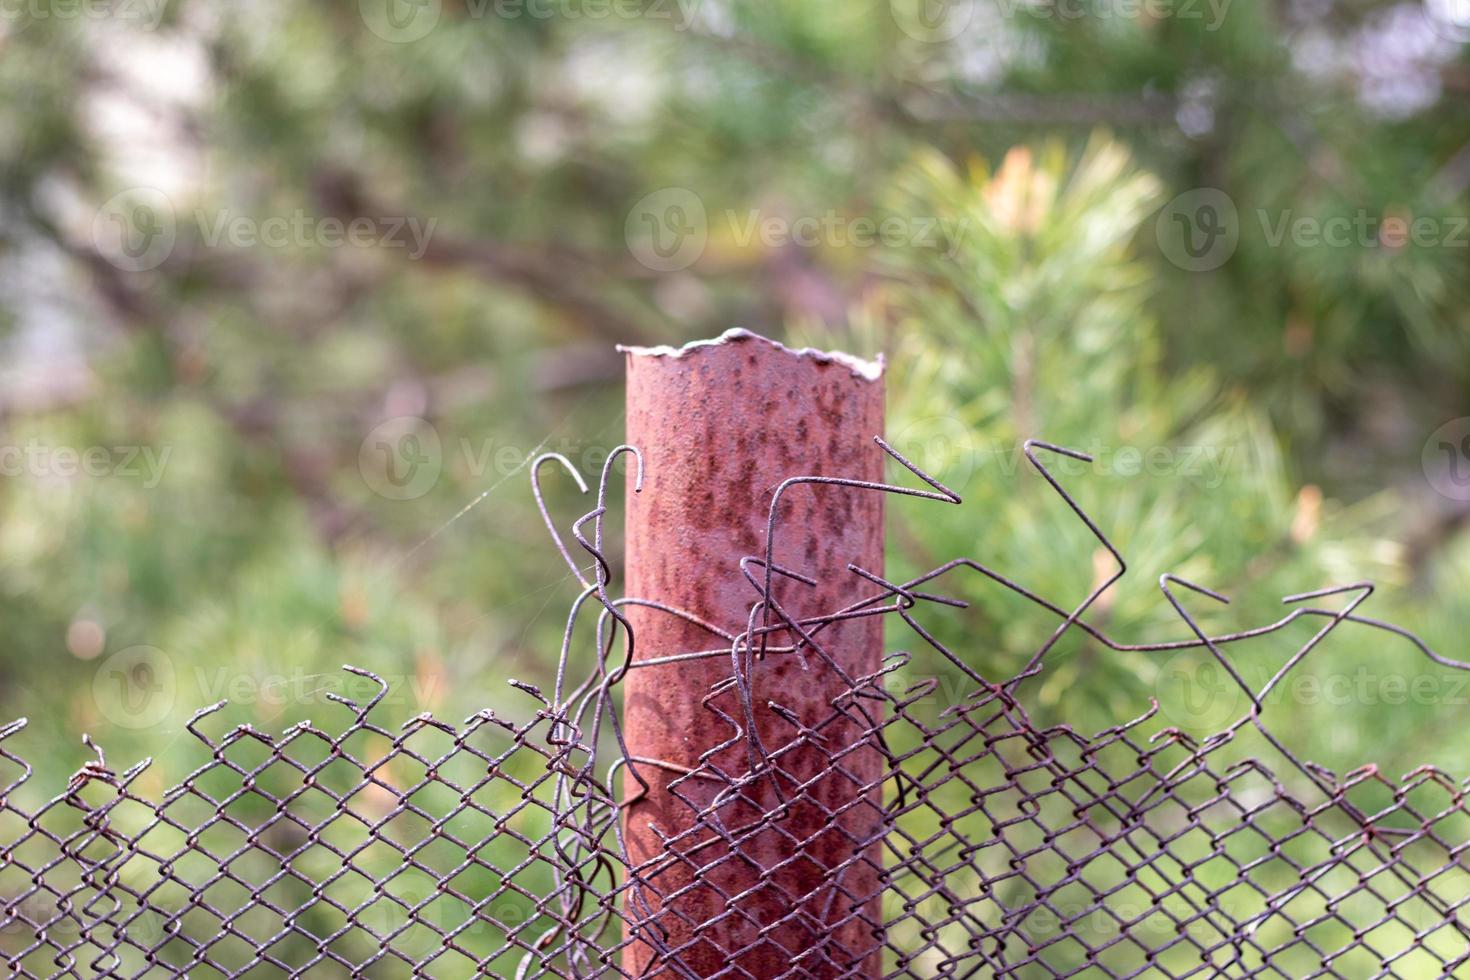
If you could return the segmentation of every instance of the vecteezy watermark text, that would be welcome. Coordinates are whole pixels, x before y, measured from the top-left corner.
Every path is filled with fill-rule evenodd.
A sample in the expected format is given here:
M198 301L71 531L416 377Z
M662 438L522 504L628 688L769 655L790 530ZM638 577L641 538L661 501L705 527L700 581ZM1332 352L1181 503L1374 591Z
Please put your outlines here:
M919 42L936 43L952 41L963 34L994 30L993 14L1008 19L1028 17L1066 21L1093 20L1129 20L1155 22L1168 19L1200 22L1206 31L1213 32L1220 29L1234 0L1001 0L997 8L986 7L978 0L889 0L890 11L895 22L903 33ZM992 17L976 16L983 11Z
M1233 665L1245 684L1244 688L1210 654L1195 650L1178 653L1163 664L1156 678L1156 691L1162 712L1173 722L1189 730L1217 730L1247 714L1252 704L1245 686L1262 696L1263 711L1275 705L1304 707L1399 706L1407 704L1461 709L1470 704L1470 674L1458 671L1395 672L1360 666L1352 670L1323 670L1305 663L1289 674L1273 682L1274 672L1258 665L1238 663Z
M242 214L227 208L212 210L197 208L182 218L169 197L155 188L137 187L117 193L101 206L92 220L93 245L111 264L128 271L145 271L161 265L176 249L183 220L192 220L196 231L195 240L207 248L376 248L404 250L409 259L422 259L430 244L439 219L405 215L361 215L349 218L315 215L299 209L287 213L263 216Z
M583 473L598 473L615 446L584 442L566 437L549 438L533 446L490 436L443 438L435 425L417 416L401 416L382 421L370 431L359 446L359 473L370 490L389 500L410 500L424 495L436 485L446 465L471 480L489 476L504 478L524 470L534 456L553 451L569 459Z
M152 31L158 28L166 11L168 0L0 0L0 22L7 21L22 24L49 20L60 21L78 20L107 21L129 24L142 30Z
M457 9L457 19L476 21L491 19L510 20L525 18L537 20L561 19L594 21L617 20L645 20L669 23L675 31L687 31L697 14L700 0L465 0ZM427 37L442 22L443 0L359 0L359 12L367 29L381 39L393 43L411 43Z
M584 474L597 474L615 446L563 437L532 444L489 436L444 437L433 423L418 416L400 416L382 421L366 434L359 447L359 473L370 490L391 501L420 498L436 486L445 468L470 479L491 476L502 479L524 470L534 456L549 452L560 453ZM1047 467L1060 475L1113 478L1164 477L1196 479L1207 489L1219 488L1232 470L1251 465L1235 444L1197 444L1113 445L1094 439L1080 448L1092 457L1087 461L1065 456L1047 456ZM1012 477L1026 464L1022 443L994 443L981 438L959 421L944 415L896 421L890 441L925 470L951 486L963 487L979 467L995 467L1003 477Z
M378 703L420 709L436 705L442 696L442 680L438 674L382 674L384 688L371 678L344 671L313 673L299 667L258 671L236 666L180 666L172 656L157 647L142 645L121 649L99 662L92 679L92 698L102 716L119 727L134 730L152 728L174 719L174 709L224 701L237 705L273 708L320 705L339 697L363 705L383 694Z
M625 239L631 253L641 264L656 271L669 272L687 268L702 256L712 236L743 249L757 244L767 249L791 246L802 248L917 248L938 250L952 259L962 242L969 225L968 217L850 215L831 208L820 213L790 216L765 212L758 208L721 210L711 217L700 195L684 187L666 187L643 196L630 210L625 221Z
M1405 212L1377 212L1364 208L1326 216L1300 212L1293 208L1276 209L1258 208L1243 218L1232 197L1217 188L1198 188L1179 194L1161 210L1155 224L1155 236L1164 255L1172 264L1189 271L1209 271L1223 266L1235 253L1243 236L1254 236L1268 247L1381 249L1387 253L1408 248L1470 248L1470 216L1449 214L1429 215Z
M1230 469L1237 464L1237 446L1233 445L1110 445L1094 439L1090 444L1079 448L1089 456L1090 460L1048 453L1045 458L1047 469L1058 475L1132 478L1140 476L1159 477L1185 477L1199 479L1208 490L1222 485ZM1019 446L993 447L989 452L998 462L1001 473L1013 475L1022 464L1025 449Z
M107 476L141 479L143 488L152 489L159 485L172 452L172 446L115 445L111 446L94 445L84 447L52 445L33 438L24 444L0 444L0 477L52 477L71 478L82 476L97 478Z
M346 220L334 217L318 217L299 210L286 215L257 218L222 210L210 215L201 210L194 212L202 241L211 248L224 244L236 247L257 247L278 248L315 246L329 248L348 246L362 248L376 247L405 248L410 259L422 258L437 224L437 217L422 221L414 216L357 217Z
M1218 31L1234 0L1000 0L1000 12L1007 17L1022 15L1063 21L1094 20L1143 20L1152 22L1165 20L1200 21L1207 32Z

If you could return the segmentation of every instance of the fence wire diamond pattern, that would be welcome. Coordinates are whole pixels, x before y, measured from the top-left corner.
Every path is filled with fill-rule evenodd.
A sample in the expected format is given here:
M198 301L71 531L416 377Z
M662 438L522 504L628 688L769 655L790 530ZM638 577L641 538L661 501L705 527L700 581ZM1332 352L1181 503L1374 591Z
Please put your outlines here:
M1465 786L1429 766L1392 780L1370 767L1339 777L1296 757L1269 732L1259 711L1266 691L1247 691L1248 713L1212 737L1195 739L1148 713L1095 735L1033 724L1023 694L1058 637L1073 629L1120 650L1085 614L1115 575L1069 611L967 558L900 585L863 572L860 584L878 588L847 610L795 621L770 602L778 621L736 637L730 678L706 697L712 730L729 736L671 784L692 818L652 859L633 860L623 836L621 778L656 763L623 753L614 694L626 669L606 662L569 695L520 684L514 707L534 710L530 722L510 723L487 709L454 726L424 714L393 731L379 724L385 682L351 667L380 690L361 702L332 693L335 712L272 737L246 725L219 730L220 703L200 710L187 726L210 760L173 788L156 787L146 762L114 772L100 749L57 797L33 809L18 802L35 775L16 747L24 722L0 728L0 953L11 977L631 977L623 954L640 945L653 951L645 976L699 976L684 960L732 917L751 917L749 896L721 889L721 871L754 835L786 834L789 858L759 871L761 889L780 889L787 913L757 927L749 945L718 949L729 977L1421 977L1459 975L1470 958L1469 812ZM816 632L857 608L903 621L944 669L967 680L969 694L946 706L933 680L900 689L913 656L893 653L878 674L854 679L815 723L770 709L784 739L746 746L752 647L773 642L815 651ZM983 573L1058 617L1057 632L1016 677L989 680L920 624L918 607L951 601L922 590L959 567ZM1355 612L1372 587L1357 585L1299 596L1283 621L1228 636L1207 636L1173 591L1209 592L1166 575L1162 591L1193 636L1133 650L1205 649L1237 680L1223 647L1308 617L1323 625L1282 669L1275 682L1345 622L1406 637L1439 664L1460 668L1403 631ZM601 505L574 529L597 569L583 594L609 631L628 626L600 550L579 531ZM1070 451L1030 443L1028 458L1112 554L1117 551L1043 466L1039 453ZM701 901L664 887L671 866L692 869ZM1263 738L1277 765L1229 749L1246 736ZM817 812L824 843L790 832ZM783 806L759 805L765 784L778 785ZM1338 611L1311 605L1333 595L1349 599ZM845 859L823 864L838 837ZM611 649L611 633L598 628L598 649ZM854 483L854 493L895 489Z

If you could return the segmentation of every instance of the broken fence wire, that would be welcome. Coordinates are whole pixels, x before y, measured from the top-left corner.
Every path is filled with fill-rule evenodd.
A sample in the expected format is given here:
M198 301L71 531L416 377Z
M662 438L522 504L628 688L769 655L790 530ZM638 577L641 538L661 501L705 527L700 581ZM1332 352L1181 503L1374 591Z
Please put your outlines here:
M773 580L812 581L774 561L781 493L802 482L960 503L960 498L879 439L877 445L930 489L825 477L793 477L774 492L763 553L739 562L753 597L745 625L715 624L650 597L613 597L603 527L613 460L632 454L641 491L643 457L626 445L608 457L593 508L570 528L591 565L580 565L553 522L538 483L541 466L556 461L590 492L566 458L548 453L530 467L535 502L581 590L569 612L553 691L514 682L536 708L531 721L510 722L485 709L455 726L422 714L393 731L378 723L387 683L354 667L379 690L361 702L332 692L338 712L270 736L247 725L213 731L222 702L196 712L186 727L210 758L176 785L159 789L146 761L117 772L99 748L59 795L31 809L20 798L35 773L14 747L24 721L0 729L0 954L11 977L627 977L625 953L645 949L649 976L693 976L691 950L716 948L727 976L1042 977L1430 977L1469 970L1470 816L1464 784L1429 766L1393 780L1369 766L1341 777L1296 756L1265 723L1269 692L1345 623L1394 634L1443 667L1466 669L1400 628L1358 613L1373 587L1365 582L1286 597L1291 610L1276 623L1210 636L1187 608L1193 597L1229 601L1204 586L1165 574L1159 588L1189 634L1165 643L1121 644L1086 617L1093 604L1127 571L1124 558L1044 464L1043 455L1086 456L1045 442L1027 442L1026 457L1117 564L1070 610L972 558L957 558L902 584L852 565L852 603L818 615L799 615L776 597ZM1246 714L1202 740L1144 716L1093 735L1033 724L1020 693L1069 631L1116 651L1205 650L1247 697ZM630 670L695 659L728 658L731 674L705 696L713 747L669 784L690 812L648 861L631 858L621 817L648 790L647 773L673 764L629 755L614 694ZM1056 617L1056 628L1015 677L992 680L922 623L923 607L964 605L931 589L960 571L980 574ZM820 870L811 893L783 895L788 912L740 931L730 921L750 914L744 895L719 892L720 867L742 861L741 842L784 829L798 808L828 835L845 834L849 858ZM850 676L822 646L822 633L840 620L877 615L897 617L969 692L937 706L935 679L894 690L913 655L892 653L872 676ZM802 719L776 702L757 703L750 677L773 655L839 675L843 689L824 718ZM1231 662L1229 645L1277 632L1301 618L1321 625L1262 687L1253 690ZM629 606L681 618L710 636L711 648L636 660ZM662 890L661 874L674 864L693 869L707 918L690 919L693 895ZM1227 748L1246 732L1257 732L1286 764L1284 774ZM574 634L592 612L593 670L573 683ZM810 838L790 837L791 861L813 861ZM752 810L757 784L769 785L780 805ZM858 752L877 755L876 779L850 762ZM790 762L815 756L824 762L814 775ZM780 887L779 868L766 868L760 886Z

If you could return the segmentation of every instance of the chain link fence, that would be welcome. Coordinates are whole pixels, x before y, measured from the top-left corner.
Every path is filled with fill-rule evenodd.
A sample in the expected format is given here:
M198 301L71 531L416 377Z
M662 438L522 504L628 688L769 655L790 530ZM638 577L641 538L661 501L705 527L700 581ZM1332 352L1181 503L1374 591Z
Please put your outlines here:
M1144 646L1117 644L1087 618L1088 608L1124 571L1121 556L1042 464L1043 453L1072 451L1033 443L1027 456L1118 561L1118 572L1069 610L966 558L901 584L855 569L852 605L796 618L757 574L750 625L726 647L699 654L730 658L730 678L706 694L709 751L668 784L690 813L652 855L636 855L625 838L625 816L661 763L625 751L615 692L630 668L609 654L629 603L692 619L653 600L612 598L600 538L577 536L595 568L567 623L569 643L580 610L598 611L596 668L574 688L563 672L550 694L521 683L507 706L531 717L513 723L486 709L456 726L423 714L394 729L379 722L386 682L354 667L381 690L361 702L335 693L319 717L275 735L221 724L220 704L200 710L186 726L210 760L173 787L155 786L147 762L117 771L101 751L44 805L20 804L36 775L17 748L24 722L0 729L0 954L11 977L50 978L705 976L712 955L726 977L1430 977L1459 975L1470 958L1470 870L1463 861L1470 835L1464 785L1428 766L1395 780L1370 767L1339 776L1299 759L1269 730L1260 708L1271 686L1342 627L1391 631L1443 665L1461 668L1399 629L1355 612L1372 588L1362 584L1298 596L1281 622L1219 637L1202 631L1176 592L1214 593L1166 575L1162 593L1190 631L1183 640ZM1205 650L1237 681L1227 646L1305 619L1321 626L1261 691L1244 686L1246 713L1209 738L1192 738L1152 711L1095 735L1033 723L1026 696L1054 643L1071 630L1117 650ZM983 574L1057 617L1057 631L1014 678L990 679L923 625L923 610L956 602L930 590L959 570ZM822 670L821 631L844 618L880 614L912 631L918 653L892 653L874 675L847 678L824 718L799 717L775 701L752 703L750 676L768 656L806 656ZM756 886L730 891L731 868L750 878L749 842L775 837L783 858L755 868ZM940 674L965 680L957 696L945 696ZM1337 611L1313 603L1347 596ZM897 489L854 484L854 493Z

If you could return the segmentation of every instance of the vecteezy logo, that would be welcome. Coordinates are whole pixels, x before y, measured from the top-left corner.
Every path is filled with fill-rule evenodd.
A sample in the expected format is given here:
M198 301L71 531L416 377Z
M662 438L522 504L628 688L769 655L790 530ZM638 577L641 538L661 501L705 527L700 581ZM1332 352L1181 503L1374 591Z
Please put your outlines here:
M376 901L356 914L363 928L379 935L393 935L394 950L415 958L427 955L442 941L443 935L458 933L458 927L473 918L469 908L463 900L446 894L440 884L421 872L410 870L392 872L391 901Z
M977 462L977 451L971 430L958 420L948 416L930 416L909 421L890 437L890 442L919 464L922 469L951 488L960 489L968 484Z
M162 191L148 187L137 187L122 191L107 200L98 210L93 220L92 237L95 248L111 264L126 271L144 271L155 268L167 259L173 250L176 240L176 215L171 201Z
M408 43L419 40L428 35L438 23L442 10L442 0L359 0L360 13L364 23L371 32L383 40L393 43Z
M1212 188L1201 188L1185 192L1172 199L1161 211L1155 225L1156 237L1162 252L1173 264L1188 271L1206 271L1220 267L1232 256L1238 244L1240 228L1237 210L1231 198L1222 191Z
M702 255L708 240L707 216L703 201L693 191L679 187L668 187L653 192L640 199L630 211L625 222L625 240L635 259L648 268L662 272L678 271L692 265Z
M1217 732L1242 715L1249 702L1245 692L1208 651L1191 650L1178 653L1164 664L1156 678L1156 693L1161 710L1177 727L1196 732Z
M92 690L94 701L102 715L117 726L136 730L156 726L168 717L173 707L177 691L176 677L172 661L162 650L149 646L134 646L116 652L100 663L93 677Z
M1426 479L1437 492L1451 500L1470 501L1470 416L1447 421L1433 432L1422 449L1421 462Z
M365 482L373 492L392 500L414 499L428 492L437 483L442 467L442 445L436 429L424 419L414 416L402 416L385 421L376 426L361 443L359 450L359 470Z
M970 24L974 13L973 0L890 0L890 9L895 22L904 33L918 41L936 43L951 40L960 35Z

